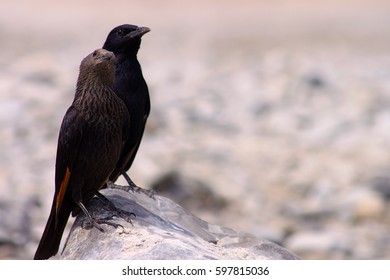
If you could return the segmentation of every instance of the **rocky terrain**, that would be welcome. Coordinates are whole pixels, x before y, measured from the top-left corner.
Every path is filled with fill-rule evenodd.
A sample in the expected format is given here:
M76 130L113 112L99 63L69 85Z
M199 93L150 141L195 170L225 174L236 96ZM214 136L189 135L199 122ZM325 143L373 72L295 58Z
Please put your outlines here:
M262 240L252 235L216 225L210 224L200 219L170 200L157 194L152 195L141 192L127 192L121 186L100 191L115 204L116 209L108 207L97 198L94 198L88 206L89 213L93 216L105 220L109 219L110 225L100 224L104 232L91 227L88 219L82 214L77 216L64 246L64 251L50 259L75 260L101 260L105 259L112 260L127 260L131 259L162 260L170 259L183 260L294 260L300 259L286 249L266 240ZM120 218L113 216L117 208L121 210Z
M304 259L390 259L390 154L388 150L390 139L390 12L389 1L321 1L289 0L275 1L200 1L185 3L177 0L161 1L64 1L17 1L3 0L0 5L0 147L0 259L32 259L48 215L53 193L55 151L59 127L64 113L72 101L80 61L84 56L102 45L109 31L118 24L131 23L150 27L152 31L144 37L139 56L151 93L152 109L144 139L130 174L137 183L145 188L154 188L206 221L256 235L282 245Z

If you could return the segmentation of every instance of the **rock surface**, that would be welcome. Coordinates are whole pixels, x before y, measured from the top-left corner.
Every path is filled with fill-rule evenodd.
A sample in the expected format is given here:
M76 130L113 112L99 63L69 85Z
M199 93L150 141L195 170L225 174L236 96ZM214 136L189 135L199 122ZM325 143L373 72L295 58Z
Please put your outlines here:
M169 199L156 194L151 197L143 193L128 192L120 189L108 189L101 192L120 209L137 216L127 215L132 218L132 223L127 222L123 219L117 218L109 221L122 225L116 228L109 225L103 225L104 233L95 228L86 229L87 220L85 215L78 215L69 235L62 254L57 258L64 259L280 259L284 260L299 259L296 255L281 247L271 242L260 239L250 234L238 232L234 230L219 226L210 224L193 215ZM88 208L93 217L108 217L113 214L105 204L95 197Z

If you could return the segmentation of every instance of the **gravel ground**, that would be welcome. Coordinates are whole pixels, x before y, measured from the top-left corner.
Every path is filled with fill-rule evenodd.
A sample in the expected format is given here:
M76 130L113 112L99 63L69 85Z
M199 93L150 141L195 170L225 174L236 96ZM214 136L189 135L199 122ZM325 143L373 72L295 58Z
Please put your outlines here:
M150 27L152 31L144 37L139 56L151 93L152 111L144 138L131 175L138 184L147 188L159 185L168 177L183 186L185 195L171 192L172 197L208 222L255 234L278 243L305 259L390 259L390 187L390 109L390 4L386 1L319 1L289 0L276 1L197 1L190 4L178 1L68 1L64 2L3 0L0 5L0 34L2 49L0 56L0 259L32 258L49 212L53 190L55 153L58 131L63 115L72 101L80 60L89 53L102 45L108 33L115 26L126 22ZM207 205L205 197L213 199Z

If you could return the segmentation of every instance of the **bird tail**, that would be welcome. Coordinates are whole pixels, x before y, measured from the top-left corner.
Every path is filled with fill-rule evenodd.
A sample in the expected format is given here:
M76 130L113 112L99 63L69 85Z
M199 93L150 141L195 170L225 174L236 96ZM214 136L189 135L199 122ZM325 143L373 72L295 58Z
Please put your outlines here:
M64 199L61 206L58 210L58 214L56 216L56 200L54 199L50 214L44 231L36 252L34 256L34 260L40 260L47 259L53 256L58 252L62 236L66 225L73 207L73 201Z

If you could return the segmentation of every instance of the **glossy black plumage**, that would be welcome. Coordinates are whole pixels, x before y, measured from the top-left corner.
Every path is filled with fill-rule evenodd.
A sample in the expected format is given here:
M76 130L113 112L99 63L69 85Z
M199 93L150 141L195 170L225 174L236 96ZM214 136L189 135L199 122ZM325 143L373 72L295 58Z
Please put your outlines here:
M103 46L103 48L113 52L117 58L116 63L116 70L114 90L117 95L122 99L125 104L130 116L130 124L128 132L128 137L124 148L120 158L114 171L110 176L110 180L115 182L120 175L125 173L131 167L139 147L144 131L147 119L150 112L150 100L148 88L143 76L140 64L137 59L137 55L141 42L141 37L151 29L145 27L139 27L134 25L124 24L113 29L109 34Z
M129 124L129 117L126 107L113 91L113 86L115 74L115 58L114 53L99 49L86 57L81 63L74 101L65 114L60 130L57 148L55 180L55 192L50 215L36 253L33 259L46 259L57 254L63 232L71 212L75 215L82 209L88 217L88 212L84 207L107 181L114 169L122 152L128 134Z

